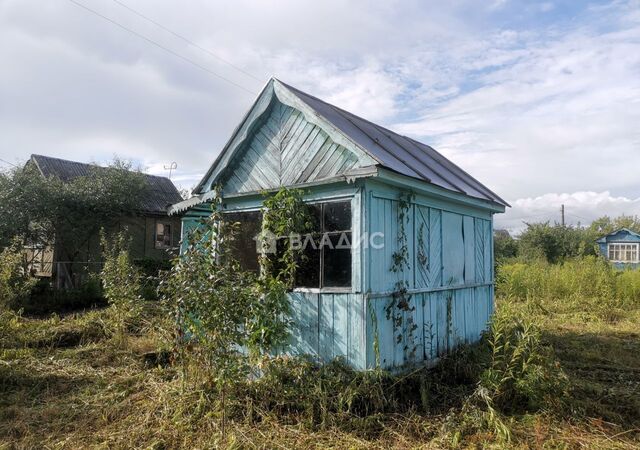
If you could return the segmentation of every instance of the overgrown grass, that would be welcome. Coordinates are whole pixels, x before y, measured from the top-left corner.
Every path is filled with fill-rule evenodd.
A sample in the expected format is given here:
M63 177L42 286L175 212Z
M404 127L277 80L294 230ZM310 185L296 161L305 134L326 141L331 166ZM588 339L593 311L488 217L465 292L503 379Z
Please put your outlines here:
M6 311L0 318L0 448L77 448L81 447L146 448L472 448L637 448L640 444L640 306L631 294L622 301L621 314L614 320L592 309L598 290L582 290L583 299L565 290L566 296L543 290L526 278L527 271L534 277L544 270L561 272L586 282L590 276L573 272L596 273L598 261L583 261L560 268L529 266L514 279L512 273L520 268L506 267L501 277L496 319L483 345L462 349L431 370L422 369L398 377L381 372L354 372L338 362L320 367L305 359L281 358L266 360L259 367L261 378L234 384L227 401L229 423L224 441L220 428L220 398L215 385L207 384L193 361L174 351L171 364L162 356L169 346L167 314L158 303L148 303L139 321L128 328L128 345L124 348L113 343L110 316L106 310L39 319L27 318ZM628 286L622 277L635 278L635 274L612 275L616 286ZM509 278L518 281L513 286L505 284ZM577 281L562 280L568 285Z
M603 319L609 321L615 321L623 317L629 309L640 307L640 271L636 270L621 271L614 268L602 258L586 257L567 261L561 264L550 264L542 260L525 263L519 262L504 264L499 269L497 279L497 291L504 297L525 301L536 304L541 307L548 306L558 311L573 312L589 316L593 319Z

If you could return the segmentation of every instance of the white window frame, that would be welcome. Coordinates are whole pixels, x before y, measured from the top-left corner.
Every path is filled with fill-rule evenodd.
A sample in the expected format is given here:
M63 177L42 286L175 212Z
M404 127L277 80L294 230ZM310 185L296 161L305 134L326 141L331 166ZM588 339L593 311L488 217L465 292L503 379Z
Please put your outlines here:
M607 248L607 256L610 261L620 263L640 263L640 243L618 242L613 243L608 243ZM626 259L626 252L631 251L632 259Z

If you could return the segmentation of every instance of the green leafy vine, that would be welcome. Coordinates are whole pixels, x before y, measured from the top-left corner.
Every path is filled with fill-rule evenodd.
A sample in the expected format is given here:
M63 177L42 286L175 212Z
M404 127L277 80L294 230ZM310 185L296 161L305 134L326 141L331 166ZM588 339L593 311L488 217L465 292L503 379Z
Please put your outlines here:
M398 279L395 283L391 301L386 308L387 320L391 320L395 329L400 330L396 337L396 344L401 344L405 338L402 331L405 313L415 311L415 306L411 304L412 296L408 291L409 287L409 283L404 277L405 270L409 270L411 267L409 259L409 246L406 228L410 221L410 209L415 196L412 191L400 196L398 203L397 230L396 242L397 244L397 249L392 255L392 264L390 270L396 274ZM406 332L406 340L403 349L411 359L414 356L417 348L415 345L411 348L409 346L413 341L413 334L418 327L411 316L407 317Z

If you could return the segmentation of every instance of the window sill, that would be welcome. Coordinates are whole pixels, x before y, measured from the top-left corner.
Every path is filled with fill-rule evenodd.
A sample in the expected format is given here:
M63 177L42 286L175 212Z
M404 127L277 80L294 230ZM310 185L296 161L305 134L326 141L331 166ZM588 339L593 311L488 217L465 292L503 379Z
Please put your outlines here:
M350 294L354 293L352 288L342 287L337 287L333 288L294 288L292 292L297 293L304 293L325 294Z

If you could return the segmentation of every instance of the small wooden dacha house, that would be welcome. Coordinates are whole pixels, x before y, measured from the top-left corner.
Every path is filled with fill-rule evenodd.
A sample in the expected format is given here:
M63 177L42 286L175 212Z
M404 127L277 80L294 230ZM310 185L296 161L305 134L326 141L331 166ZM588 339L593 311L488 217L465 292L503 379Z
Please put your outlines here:
M129 217L118 217L115 224L105 225L108 232L126 228L131 238L130 252L133 259L167 260L176 255L180 237L180 217L168 216L168 208L183 198L169 178L144 174L145 180L148 186L141 200L140 210L134 215ZM102 253L99 233L95 232L83 245L79 255L74 258L70 257L70 250L56 238L51 242L34 243L25 249L27 260L35 275L42 278L50 278L56 287L63 288L78 287L86 277L87 272L99 270L102 266ZM80 177L90 177L94 170L113 170L89 164L41 155L33 154L27 162L26 166L33 166L42 177L47 178L56 177L65 183ZM67 236L64 242L74 241L75 237Z
M345 233L351 244L350 249L337 245L307 252L308 261L300 268L297 286L290 294L294 322L288 353L309 354L325 361L341 356L356 369L380 367L391 369L432 362L458 344L477 342L492 313L494 292L492 214L504 212L506 202L432 148L363 119L287 85L274 78L264 88L194 192L195 196L173 206L173 213L183 213L182 238L210 211L206 201L213 197L212 186L222 187L223 209L243 224L244 255L241 262L248 268L257 268L257 252L253 238L260 228L261 192L286 186L300 188L319 216L317 233L326 233L334 244ZM406 261L401 270L393 272L394 260L404 246Z
M613 264L620 269L629 268L637 269L640 265L640 234L624 228L622 228L600 238L596 242L602 255Z

